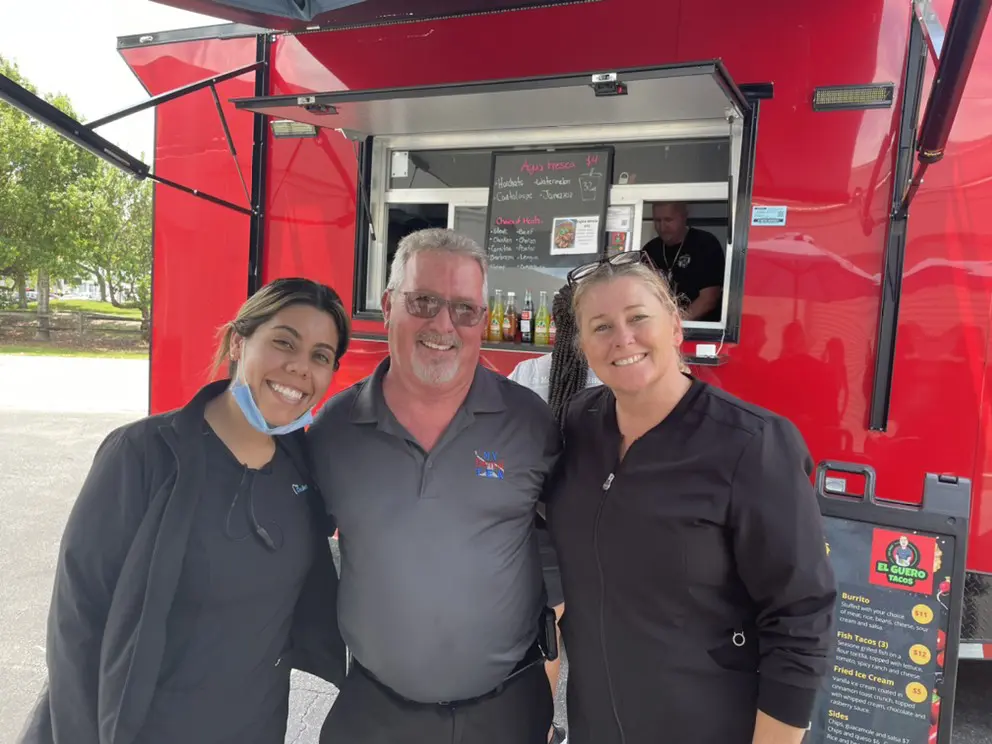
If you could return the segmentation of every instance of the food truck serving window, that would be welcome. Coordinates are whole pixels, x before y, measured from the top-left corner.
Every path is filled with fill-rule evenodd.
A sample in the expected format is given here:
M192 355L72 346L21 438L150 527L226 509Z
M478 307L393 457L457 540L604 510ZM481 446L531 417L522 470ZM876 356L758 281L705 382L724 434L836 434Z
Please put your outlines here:
M356 315L377 318L391 260L402 237L424 227L448 227L470 236L485 247L490 258L490 306L509 304L511 292L518 312L529 296L536 313L543 293L549 307L570 269L613 251L648 249L684 304L697 312L686 322L687 338L737 341L757 107L738 90L718 61L614 72L371 91L348 91L235 100L237 107L334 130L363 144L359 203Z
M425 227L447 227L469 236L486 248L490 258L489 306L514 304L519 312L529 296L536 313L544 296L549 308L568 271L601 255L603 244L611 252L658 246L658 228L678 230L680 225L666 226L665 220L682 218L696 241L716 249L690 256L702 263L693 281L719 288L720 303L706 318L686 323L690 327L724 329L726 296L730 294L733 200L731 189L735 143L728 123L657 125L569 132L566 139L560 130L534 131L529 137L516 132L510 142L504 133L460 135L460 146L452 146L450 136L439 142L429 137L385 137L373 139L369 200L372 227L363 252L366 279L359 312L378 313L389 267L402 237ZM677 243L664 250L653 250L663 271L665 259L685 272L685 250L680 256ZM589 181L602 181L601 199L587 198Z

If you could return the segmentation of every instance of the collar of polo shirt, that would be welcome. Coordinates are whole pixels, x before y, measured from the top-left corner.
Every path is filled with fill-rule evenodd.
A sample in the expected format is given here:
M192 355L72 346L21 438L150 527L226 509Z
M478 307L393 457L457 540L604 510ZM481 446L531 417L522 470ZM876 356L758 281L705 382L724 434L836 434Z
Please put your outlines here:
M355 398L351 412L352 423L368 424L381 422L382 418L379 414L385 404L382 388L382 381L389 367L391 357L387 356L376 368L367 384L365 384ZM487 370L480 363L476 369L473 381L462 407L470 413L494 413L506 411L506 407L495 374Z

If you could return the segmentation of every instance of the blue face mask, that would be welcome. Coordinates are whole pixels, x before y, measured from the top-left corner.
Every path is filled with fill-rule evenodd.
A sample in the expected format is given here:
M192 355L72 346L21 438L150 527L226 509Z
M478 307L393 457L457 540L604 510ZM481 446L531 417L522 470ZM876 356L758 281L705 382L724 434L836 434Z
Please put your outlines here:
M285 425L274 427L267 423L256 403L249 387L239 376L231 383L230 391L246 419L255 429L265 434L273 436L287 434L311 424L313 420L312 412L308 409L305 413L295 420Z

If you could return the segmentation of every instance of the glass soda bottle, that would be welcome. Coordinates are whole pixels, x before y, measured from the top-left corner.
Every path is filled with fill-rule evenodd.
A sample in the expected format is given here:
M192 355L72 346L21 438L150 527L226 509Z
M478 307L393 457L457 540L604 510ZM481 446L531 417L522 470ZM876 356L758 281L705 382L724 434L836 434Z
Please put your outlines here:
M495 299L490 316L489 330L488 339L490 343L497 343L501 341L502 333L502 327L504 311L502 290L496 288L495 293Z
M534 329L534 344L540 346L545 346L549 345L549 316L546 291L540 291L539 298L539 305L535 316Z
M554 346L556 341L556 323L555 318L553 312L549 315L549 345ZM558 294L556 291L555 296L557 299Z
M525 344L534 344L534 332L533 328L534 318L534 309L531 291L526 289L524 304L520 316L520 343Z
M518 326L518 318L515 303L515 291L509 291L507 302L502 321L502 340L507 343L514 343Z
M484 322L480 322L480 332L482 343L488 343L489 337L489 322L491 318L494 304L492 294L487 299L486 309L488 314L485 317Z

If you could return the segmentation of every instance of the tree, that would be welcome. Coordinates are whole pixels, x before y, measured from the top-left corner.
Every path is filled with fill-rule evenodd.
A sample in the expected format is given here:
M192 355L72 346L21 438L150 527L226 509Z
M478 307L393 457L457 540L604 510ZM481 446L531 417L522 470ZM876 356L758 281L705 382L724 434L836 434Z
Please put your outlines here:
M27 309L26 288L27 278L32 269L26 256L22 255L21 245L26 233L26 227L22 218L21 205L28 197L22 180L27 152L26 144L32 135L29 119L19 111L6 104L0 104L0 276L13 280L17 289L20 308ZM16 65L0 57L0 73L35 93L35 91L20 73Z
M129 175L102 162L94 175L81 181L78 187L88 199L85 214L84 246L79 264L83 271L98 276L107 298L115 307L139 308L147 328L151 309L150 304L152 248L152 184L147 181L138 181Z
M82 272L96 277L100 287L101 301L113 300L113 282L109 282L111 290L108 298L108 282L126 223L126 205L129 186L121 174L104 163L100 163L92 177L85 179L79 188L90 196L85 206L85 222L86 228L80 236L84 244L80 252L79 265Z
M100 161L43 124L4 104L4 128L0 133L3 167L9 174L0 203L0 224L6 224L1 255L4 273L14 277L20 288L22 306L25 300L23 289L27 276L36 271L38 295L38 339L49 340L49 292L51 279L77 279L79 270L78 259L85 223L87 196L77 185L95 174ZM35 93L13 64L0 59L0 72ZM44 99L68 115L78 119L67 97L49 95Z
M51 279L76 279L78 275L78 261L81 245L80 235L85 228L86 194L78 188L78 183L95 172L99 161L94 156L71 143L55 131L37 122L32 121L26 162L23 167L23 184L29 197L19 205L25 224L25 233L21 238L21 253L38 272L38 340L49 340L49 292ZM47 97L50 103L74 118L78 118L65 96Z
M19 289L20 306L27 308L25 288L29 277L36 275L38 290L38 336L47 341L50 336L48 320L50 282L55 279L76 280L85 275L96 276L106 297L116 306L140 309L147 334L150 317L152 189L151 182L139 182L12 107L0 103L0 277L12 278ZM13 63L0 58L0 72L37 95ZM46 95L47 101L78 121L67 97Z
M118 286L128 286L128 304L121 304L119 295L113 302L118 307L130 306L140 309L142 320L142 330L145 340L149 338L151 314L151 289L153 250L152 233L153 211L153 184L149 181L138 182L131 180L131 197L127 210L127 219L120 243L121 248L114 274L119 282Z

